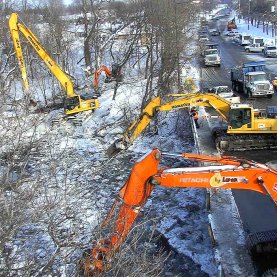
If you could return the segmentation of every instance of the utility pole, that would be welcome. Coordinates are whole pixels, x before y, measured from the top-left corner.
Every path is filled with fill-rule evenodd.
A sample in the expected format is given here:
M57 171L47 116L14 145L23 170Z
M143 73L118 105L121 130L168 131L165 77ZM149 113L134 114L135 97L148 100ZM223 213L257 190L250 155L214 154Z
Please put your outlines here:
M249 0L248 13L248 31L250 27L249 26L250 13L251 3L252 0Z
M238 0L238 12L239 24L240 22L240 0Z

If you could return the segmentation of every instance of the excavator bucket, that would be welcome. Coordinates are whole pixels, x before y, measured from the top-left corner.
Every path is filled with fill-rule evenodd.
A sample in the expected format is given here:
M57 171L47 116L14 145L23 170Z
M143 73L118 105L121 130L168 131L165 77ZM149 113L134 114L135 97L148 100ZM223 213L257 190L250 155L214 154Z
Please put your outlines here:
M123 140L119 139L120 140L116 140L113 144L108 147L107 152L108 158L110 159L118 154L123 150L127 148L128 147L124 145Z

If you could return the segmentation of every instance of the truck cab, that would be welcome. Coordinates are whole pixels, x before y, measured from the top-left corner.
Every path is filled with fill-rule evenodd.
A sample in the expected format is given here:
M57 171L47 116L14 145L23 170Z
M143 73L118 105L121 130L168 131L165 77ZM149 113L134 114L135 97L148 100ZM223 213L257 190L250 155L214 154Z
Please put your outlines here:
M251 42L253 44L257 44L257 43L261 45L259 46L264 46L265 42L264 43L264 38L260 37L252 37Z
M251 35L247 34L240 34L239 37L239 42L241 46L245 46L251 44L251 39L252 39Z
M265 72L265 61L259 62L252 62L244 63L241 67L231 69L231 75L232 87L234 91L240 92L244 93L248 97L267 96L265 97L271 98L274 93L273 87L267 76Z
M268 98L271 98L273 94L274 93L272 84L269 81L265 72L258 71L256 72L249 72L245 74L246 80L245 86L246 86L248 92L247 95L248 97L257 96L262 96L266 94L268 94Z
M200 51L201 49L201 55L204 56L205 56L205 50L210 49L217 49L219 53L218 47L219 49L219 45L218 43L210 42L206 42L205 44L201 45Z
M216 43L208 43L204 45L204 51L203 49L202 54L204 57L204 62L205 66L218 66L218 68L221 64L221 59L219 53L218 44Z

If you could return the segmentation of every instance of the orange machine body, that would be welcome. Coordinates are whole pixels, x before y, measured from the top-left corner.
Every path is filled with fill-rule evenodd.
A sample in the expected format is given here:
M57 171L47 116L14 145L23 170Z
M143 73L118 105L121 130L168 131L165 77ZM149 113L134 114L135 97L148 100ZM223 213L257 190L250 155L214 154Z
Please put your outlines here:
M98 69L95 71L94 78L94 88L97 89L98 89L99 81L99 75L104 71L106 75L106 79L109 80L109 79L112 75L111 69L110 71L106 66L102 65L104 66L102 66Z
M104 240L100 240L83 263L85 275L90 276L96 272L100 272L105 270L115 253L123 242L131 228L140 211L144 206L155 186L160 186L173 188L192 187L190 188L242 189L255 191L270 196L274 203L277 204L277 171L266 165L243 159L237 159L233 157L214 157L188 153L176 155L162 153L157 149L155 149L136 162L128 179L120 191L118 197L103 223L103 225L107 224L113 217L116 218L114 229L110 237ZM162 155L171 156L176 156L195 161L213 163L208 166L181 168L177 168L159 169L160 159ZM116 208L120 202L122 203L117 216L115 214Z

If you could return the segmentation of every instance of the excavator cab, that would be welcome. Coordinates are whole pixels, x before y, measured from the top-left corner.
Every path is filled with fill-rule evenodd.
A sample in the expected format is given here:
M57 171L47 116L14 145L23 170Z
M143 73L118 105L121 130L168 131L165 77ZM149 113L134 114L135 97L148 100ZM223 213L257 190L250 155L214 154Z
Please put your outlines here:
M71 111L80 106L80 101L79 96L76 96L72 97L66 97L64 103L64 108L66 112L69 111Z
M232 129L237 129L242 127L242 126L247 124L247 128L251 128L251 108L247 107L249 108L239 108L231 109L230 112L229 117L230 115L230 125Z
M108 82L114 81L114 80L118 82L121 82L123 78L123 76L121 70L121 66L118 64L112 64L111 76L109 76L109 80Z
M99 107L99 102L97 98L96 97L90 98L87 97L86 99L78 95L74 96L65 98L64 103L64 107L65 113L66 115L70 115L85 111L93 110Z
M117 76L121 75L121 67L117 64L113 64L112 67L112 76L116 77Z

